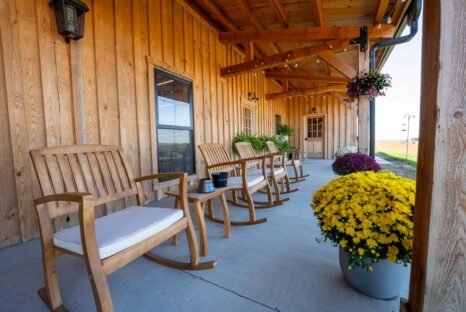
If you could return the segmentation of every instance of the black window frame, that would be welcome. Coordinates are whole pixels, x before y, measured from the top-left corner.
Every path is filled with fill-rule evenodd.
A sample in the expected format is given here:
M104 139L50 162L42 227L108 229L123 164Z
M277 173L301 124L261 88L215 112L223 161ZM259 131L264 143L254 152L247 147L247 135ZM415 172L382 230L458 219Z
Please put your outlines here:
M196 152L195 139L194 114L193 91L193 81L184 78L160 68L154 66L154 92L155 108L154 106L156 116L155 120L156 126L156 137L157 151L159 150L159 144L158 131L162 129L175 130L186 130L190 131L190 138L192 145L192 164L193 172L187 172L189 176L197 174L196 161ZM191 126L179 126L160 124L159 119L158 91L157 80L157 74L163 75L169 78L188 85L188 99L190 106L190 122ZM157 152L157 169L157 173L161 173L160 170L160 154Z
M282 122L281 124L282 116L279 114L275 114L275 134L278 135L279 133L279 126L281 126ZM280 122L277 122L278 121Z

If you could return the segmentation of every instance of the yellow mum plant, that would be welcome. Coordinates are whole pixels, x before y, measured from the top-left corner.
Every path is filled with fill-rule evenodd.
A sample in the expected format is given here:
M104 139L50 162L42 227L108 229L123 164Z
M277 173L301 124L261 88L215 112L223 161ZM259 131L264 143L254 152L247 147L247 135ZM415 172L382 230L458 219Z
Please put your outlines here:
M359 172L337 178L320 188L313 196L312 207L319 223L324 240L329 240L349 253L349 269L353 266L366 267L371 270L373 264L383 259L387 259L393 262L407 264L411 262L413 229L413 215L415 199L415 181L403 178L387 171L373 172Z

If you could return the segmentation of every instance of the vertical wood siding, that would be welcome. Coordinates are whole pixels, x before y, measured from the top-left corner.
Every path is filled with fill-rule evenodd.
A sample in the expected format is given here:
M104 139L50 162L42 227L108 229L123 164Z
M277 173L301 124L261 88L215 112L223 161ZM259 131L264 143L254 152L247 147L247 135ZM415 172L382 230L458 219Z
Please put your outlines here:
M286 100L265 101L265 94L282 91L275 82L267 81L260 72L224 79L219 76L219 68L243 61L244 57L235 47L219 43L217 32L180 0L86 0L90 10L86 15L85 37L80 41L85 115L85 132L87 143L120 144L127 153L135 176L156 171L154 115L153 64L193 81L194 99L195 143L214 142L224 143L230 150L233 135L241 131L241 102L251 90L261 99L255 105L255 129L258 134L270 134L275 132L274 115L281 114L283 123L301 124L295 120L301 114L291 108L293 119L289 118ZM46 0L1 0L0 5L0 241L0 248L38 236L32 199L41 195L28 153L30 149L46 146L68 145L76 143L75 122L69 44L57 33L54 15ZM197 150L196 165L199 178L205 175L204 161ZM123 203L105 206L107 212L122 208ZM145 187L150 200L157 195L150 186Z
M304 120L306 115L311 115L315 113L317 115L324 115L325 119L324 123L325 127L324 136L324 158L330 159L334 158L334 154L339 148L350 145L357 145L352 137L355 114L353 113L354 109L349 108L340 102L336 97L327 95L314 95L316 96L300 97L289 99L289 119L291 124L295 129L292 139L293 144L298 147L303 151L304 147L305 129L305 125ZM315 112L312 111L315 107Z

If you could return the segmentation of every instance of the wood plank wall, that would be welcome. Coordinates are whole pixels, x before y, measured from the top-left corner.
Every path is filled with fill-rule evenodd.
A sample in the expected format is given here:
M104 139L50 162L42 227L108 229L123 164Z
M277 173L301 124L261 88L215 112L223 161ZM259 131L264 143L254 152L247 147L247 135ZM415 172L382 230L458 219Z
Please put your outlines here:
M304 120L305 116L314 114L319 115L324 115L324 158L329 159L334 158L334 154L339 148L350 145L357 145L355 135L357 126L355 122L355 104L352 109L343 104L336 97L329 95L313 95L315 96L299 97L289 99L289 117L291 125L296 129L291 139L294 145L300 148L303 153L304 148L305 127ZM312 111L315 107L315 113Z
M286 100L264 101L265 93L283 91L273 81L266 81L261 73L244 75L226 80L219 77L220 67L241 62L245 58L234 46L219 44L217 32L180 0L85 0L91 10L86 15L85 37L80 42L82 61L82 79L85 113L85 134L87 143L121 144L127 153L135 176L151 173L156 170L153 121L154 115L152 70L155 65L193 81L194 93L195 143L220 142L230 148L233 135L241 131L241 101L250 90L261 98L256 104L255 120L257 133L274 133L274 114L281 114L283 123L289 122ZM48 5L49 0L1 0L0 5L0 230L0 248L37 237L37 228L32 200L41 193L27 151L37 147L75 144L77 140L73 100L69 44L57 33L53 13ZM204 165L201 155L197 153L197 171L200 177L204 175ZM155 198L155 192L149 187L149 198Z

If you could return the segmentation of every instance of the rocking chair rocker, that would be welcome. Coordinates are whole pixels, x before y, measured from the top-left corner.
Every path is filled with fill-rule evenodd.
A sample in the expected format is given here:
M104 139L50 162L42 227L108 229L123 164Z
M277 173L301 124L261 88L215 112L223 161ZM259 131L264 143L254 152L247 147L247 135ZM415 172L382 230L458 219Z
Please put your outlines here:
M275 191L272 193L275 195L275 199L274 203L280 204L284 202L289 200L289 198L281 198L280 194L286 194L298 191L297 187L296 189L291 189L290 182L286 169L285 164L285 152L279 152L274 153L270 153L265 156L268 161L266 161L266 166L268 167L266 170L267 176L271 181ZM235 147L241 159L252 158L257 156L251 144L247 142L236 142ZM252 165L256 167L260 165L259 162L252 163ZM279 188L278 183L280 180L281 189ZM259 168L254 170L260 170ZM281 157L281 161L279 160Z
M210 269L216 266L215 261L199 263L199 253L197 240L187 201L187 173L171 173L155 174L134 179L130 167L121 147L117 146L91 145L75 145L71 146L45 148L29 151L39 180L43 197L37 198L34 203L38 215L44 272L45 287L38 291L39 295L51 311L68 311L62 304L56 269L56 257L66 254L84 258L92 288L97 311L114 312L112 300L107 282L107 276L142 255L155 262L174 268L186 270ZM179 180L180 204L181 209L144 207L144 197L141 182L150 180L167 178ZM190 254L190 263L184 263L170 260L153 254L150 250L182 231L186 232ZM135 196L138 204L96 219L93 211L96 206L105 204ZM54 219L73 213L78 213L80 225L53 232Z
M210 178L213 172L218 172L222 171L231 173L228 182L228 186L232 187L232 200L227 201L239 207L249 208L249 221L231 221L231 226L239 226L252 225L267 222L266 218L256 220L256 216L255 209L269 208L277 205L273 203L271 189L266 176L265 168L260 172L256 172L252 173L248 171L248 164L255 161L259 161L265 164L265 157L257 157L248 159L236 160L231 160L224 146L220 144L202 144L198 146L207 164L206 169ZM265 187L268 199L267 202L258 202L253 200L252 194L264 188ZM210 215L205 216L214 221L223 223L224 220L212 219ZM244 198L239 198L237 193L241 191ZM246 204L239 203L239 200L244 200ZM241 174L237 175L238 166Z
M309 174L304 175L303 170L302 163L300 157L299 149L293 147L292 152L292 159L286 161L286 166L289 166L293 168L294 172L294 177L291 177L292 181L291 180L292 185L294 183L305 181L305 178L309 176ZM268 148L271 153L275 153L278 152L278 149L273 141L267 141L266 144ZM299 169L299 174L298 171L298 167Z

